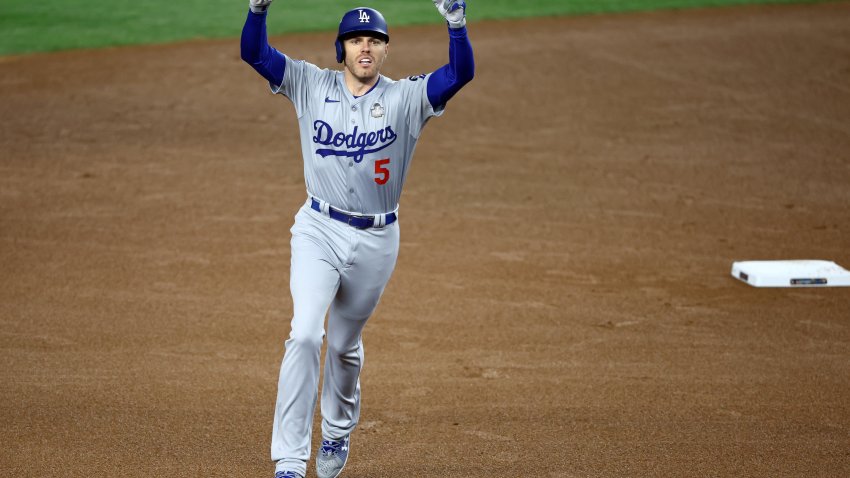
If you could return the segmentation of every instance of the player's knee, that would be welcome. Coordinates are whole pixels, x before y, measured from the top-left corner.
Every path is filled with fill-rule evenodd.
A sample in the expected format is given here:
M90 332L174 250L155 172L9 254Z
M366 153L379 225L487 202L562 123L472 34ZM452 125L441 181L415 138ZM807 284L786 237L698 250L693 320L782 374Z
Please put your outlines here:
M287 349L298 348L320 350L322 346L324 332L320 330L316 331L306 331L293 329L286 343Z
M330 355L347 362L356 361L359 357L360 346L359 342L350 343L331 340L328 340L327 353Z

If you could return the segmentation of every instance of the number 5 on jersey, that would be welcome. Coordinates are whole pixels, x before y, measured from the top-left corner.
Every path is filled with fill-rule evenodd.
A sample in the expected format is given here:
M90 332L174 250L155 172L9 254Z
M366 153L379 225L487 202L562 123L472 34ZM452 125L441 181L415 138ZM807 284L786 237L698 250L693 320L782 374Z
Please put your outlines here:
M382 185L388 182L390 175L390 171L384 166L390 163L390 158L383 158L375 161L375 172L376 176L374 179L377 184Z

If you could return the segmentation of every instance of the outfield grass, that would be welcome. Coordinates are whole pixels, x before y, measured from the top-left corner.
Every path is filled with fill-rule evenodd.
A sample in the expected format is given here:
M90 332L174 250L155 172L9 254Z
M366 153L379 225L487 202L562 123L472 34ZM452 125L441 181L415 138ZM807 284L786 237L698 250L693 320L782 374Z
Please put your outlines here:
M127 0L112 3L77 0L42 0L35 2L2 0L0 8L0 55L69 49L170 42L196 38L238 37L247 11L247 0ZM272 7L268 24L270 34L335 29L342 13L349 9L366 4L382 11L392 27L412 24L435 23L442 21L430 0L312 0L305 2L278 0ZM474 0L469 0L468 14L473 20L575 14L765 3L814 3L820 0Z

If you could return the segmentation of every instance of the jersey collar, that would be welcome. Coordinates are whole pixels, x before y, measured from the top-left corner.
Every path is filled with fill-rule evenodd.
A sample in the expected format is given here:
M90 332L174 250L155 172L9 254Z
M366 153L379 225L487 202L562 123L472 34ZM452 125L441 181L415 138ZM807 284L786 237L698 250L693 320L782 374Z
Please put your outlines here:
M384 90L389 82L387 78L382 75L379 75L378 80L367 92L359 96L355 96L350 93L345 84L344 75L341 71L338 76L338 86L342 92L342 97L346 98L349 104L358 104L368 97L374 92L379 96L380 92Z

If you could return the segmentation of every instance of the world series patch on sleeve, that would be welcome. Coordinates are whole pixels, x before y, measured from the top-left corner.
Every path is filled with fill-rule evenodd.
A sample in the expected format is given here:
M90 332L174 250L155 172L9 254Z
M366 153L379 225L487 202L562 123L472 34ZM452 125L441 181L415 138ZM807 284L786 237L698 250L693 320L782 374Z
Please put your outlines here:
M755 287L827 287L850 286L850 272L832 261L818 260L777 260L773 261L750 261L734 262L732 266L731 275L735 278Z

